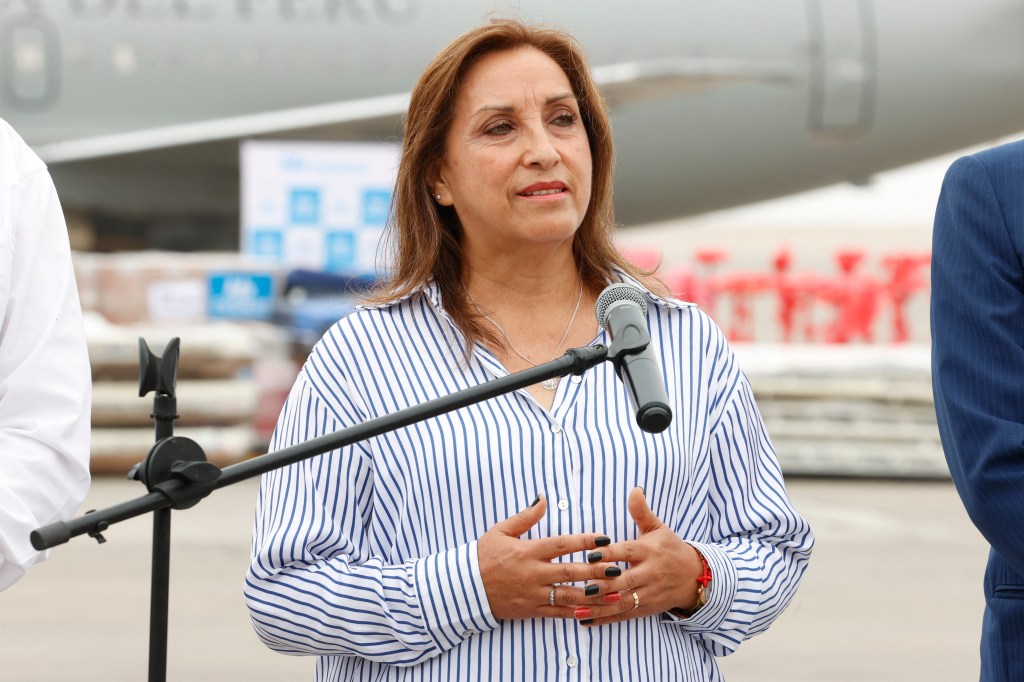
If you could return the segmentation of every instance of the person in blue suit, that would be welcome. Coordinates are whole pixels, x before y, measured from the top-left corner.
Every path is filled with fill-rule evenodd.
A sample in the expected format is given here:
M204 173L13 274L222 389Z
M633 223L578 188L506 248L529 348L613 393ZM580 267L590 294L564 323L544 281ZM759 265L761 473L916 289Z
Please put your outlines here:
M958 159L947 172L938 202L933 237L931 318L933 390L941 439L952 477L971 519L992 546L983 584L986 606L982 630L981 681L1024 681L1024 140ZM951 603L951 614L956 614L955 595Z

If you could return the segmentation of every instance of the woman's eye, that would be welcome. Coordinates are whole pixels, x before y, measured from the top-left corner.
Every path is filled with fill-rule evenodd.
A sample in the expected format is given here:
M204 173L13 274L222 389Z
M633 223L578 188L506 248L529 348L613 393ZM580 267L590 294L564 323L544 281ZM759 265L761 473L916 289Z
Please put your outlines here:
M485 132L490 135L505 135L511 132L513 127L510 121L501 121L487 128Z
M566 127L572 126L577 121L578 117L576 114L569 112L565 112L558 115L554 120L555 125Z

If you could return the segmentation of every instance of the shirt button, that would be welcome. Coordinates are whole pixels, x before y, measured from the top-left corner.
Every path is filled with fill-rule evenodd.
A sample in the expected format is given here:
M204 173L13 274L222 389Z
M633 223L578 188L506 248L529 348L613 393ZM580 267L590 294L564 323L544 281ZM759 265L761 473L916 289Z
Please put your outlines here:
M467 630L462 633L463 636L468 638L469 637L476 633L472 630Z
M577 667L578 662L577 658L574 656L569 656L566 660L566 665L571 668Z
M580 375L572 375L571 380L571 382L575 384L579 384L582 380L582 376Z
M554 423L551 427L551 431L556 434L560 433L562 429L560 425Z
M566 499L562 499L558 501L557 506L559 510L564 511L569 508L569 503Z

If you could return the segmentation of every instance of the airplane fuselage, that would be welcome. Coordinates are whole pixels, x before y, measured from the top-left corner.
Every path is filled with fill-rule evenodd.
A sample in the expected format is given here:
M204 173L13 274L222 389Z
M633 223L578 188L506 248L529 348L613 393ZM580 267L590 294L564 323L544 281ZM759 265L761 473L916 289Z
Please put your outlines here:
M612 106L617 155L616 211L623 224L648 222L727 207L843 181L861 181L880 171L1024 130L1024 1L980 0L970 3L936 3L925 0L668 0L627 5L607 0L428 3L424 0L86 0L36 2L0 1L0 114L37 148L59 141L407 92L428 60L452 37L486 19L489 11L549 23L574 33L595 66L670 59L710 66L707 82L687 91L667 92ZM237 210L237 169L184 150L166 155L157 169L116 157L50 164L65 203L88 210L163 213ZM344 137L399 140L399 126L389 130L351 128ZM715 72L716 64L744 65L732 79ZM760 65L775 76L743 75L750 65Z

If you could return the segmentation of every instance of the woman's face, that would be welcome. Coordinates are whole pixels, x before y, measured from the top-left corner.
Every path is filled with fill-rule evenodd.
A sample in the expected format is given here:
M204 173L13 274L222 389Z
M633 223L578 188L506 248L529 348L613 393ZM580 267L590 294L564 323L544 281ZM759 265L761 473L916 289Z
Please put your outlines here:
M510 250L530 244L556 244L571 240L588 209L591 193L592 163L588 138L568 77L550 57L533 47L485 54L468 70L455 100L454 116L446 138L446 154L431 188L442 197L440 203L454 207L463 228L463 248L472 253Z

